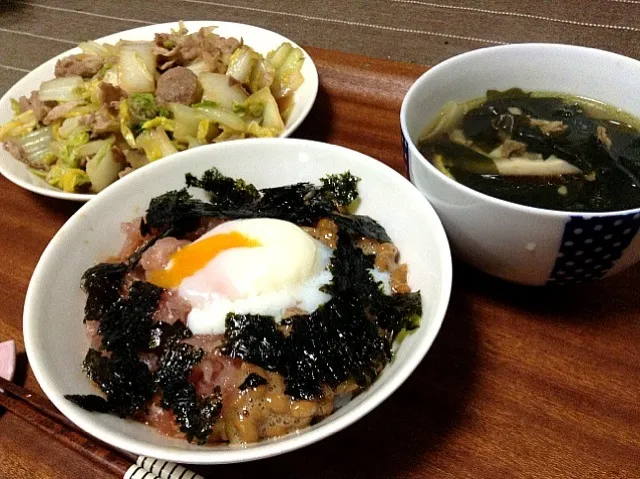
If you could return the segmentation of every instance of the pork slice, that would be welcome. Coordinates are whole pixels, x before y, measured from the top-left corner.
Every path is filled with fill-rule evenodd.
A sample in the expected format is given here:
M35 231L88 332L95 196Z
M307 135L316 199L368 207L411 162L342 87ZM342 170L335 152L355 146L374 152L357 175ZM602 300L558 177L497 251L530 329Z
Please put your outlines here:
M212 33L210 28L205 27L193 34L187 35L185 31L177 34L156 34L154 50L158 57L158 67L160 71L165 71L176 66L182 66L190 63L200 58L208 63L213 72L225 73L231 53L243 43L234 38L224 38Z
M80 101L71 101L62 103L55 107L50 110L46 116L42 121L43 125L48 125L63 117L76 107L84 103Z
M18 103L20 107L21 112L25 112L31 109L32 109L31 106L30 99L25 96L21 96L18 101ZM33 95L38 93L34 91L30 94Z
M168 70L159 77L156 90L156 99L161 103L178 103L190 105L199 101L201 94L196 75L190 69L183 67L176 67Z
M92 137L96 137L105 133L120 132L120 127L118 121L109 111L105 105L101 105L100 109L92 116L91 135Z
M128 166L118 173L119 178L122 178L127 175L134 171L134 170L132 167Z
M40 100L38 91L33 91L28 98L25 96L20 97L19 102L20 107L23 113L24 112L29 110L33 110L36 118L39 122L43 121L51 109L56 106L56 102L44 102Z
M28 159L26 154L24 150L18 141L14 138L11 138L3 142L3 146L5 150L15 158L23 162L28 164Z
M105 82L99 83L98 98L100 102L111 114L116 115L118 114L118 109L120 101L128 96L126 92L118 86Z
M81 53L81 54L72 55L59 60L56 64L55 69L55 77L80 76L84 78L90 78L97 74L104 65L104 61L100 56Z
M228 67L229 60L232 53L243 44L235 38L224 38L214 34L209 34L204 27L198 33L201 40L201 47L202 51L201 55L204 61L206 61L211 71L218 73L225 73Z
M200 56L202 49L201 44L198 40L195 35L189 35L180 39L178 43L179 61L183 64L190 61L194 60Z

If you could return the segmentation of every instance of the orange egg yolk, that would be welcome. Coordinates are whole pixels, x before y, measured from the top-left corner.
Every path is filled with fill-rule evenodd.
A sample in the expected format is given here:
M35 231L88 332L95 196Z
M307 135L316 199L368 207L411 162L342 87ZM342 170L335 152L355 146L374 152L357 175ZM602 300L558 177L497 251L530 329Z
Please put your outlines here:
M247 247L259 247L261 243L238 232L230 232L211 236L202 240L189 244L178 250L172 255L168 264L164 269L149 272L147 276L148 281L158 286L169 289L178 287L184 279L192 275L205 266L219 254L229 249Z

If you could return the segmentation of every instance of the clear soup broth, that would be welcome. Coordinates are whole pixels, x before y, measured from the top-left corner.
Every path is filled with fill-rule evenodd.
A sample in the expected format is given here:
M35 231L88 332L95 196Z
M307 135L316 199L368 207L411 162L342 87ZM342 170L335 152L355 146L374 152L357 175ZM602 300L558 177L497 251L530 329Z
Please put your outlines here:
M534 92L529 94L515 88L502 92L489 90L485 97L460 103L448 103L435 120L426 129L418 144L419 151L447 176L479 192L514 203L551 210L591 212L617 211L640 207L640 120L620 110L593 100L563 94Z

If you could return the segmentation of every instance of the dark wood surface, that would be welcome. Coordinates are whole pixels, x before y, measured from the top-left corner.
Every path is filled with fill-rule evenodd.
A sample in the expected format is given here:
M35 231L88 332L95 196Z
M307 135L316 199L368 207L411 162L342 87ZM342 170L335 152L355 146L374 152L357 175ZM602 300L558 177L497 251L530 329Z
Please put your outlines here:
M289 454L252 463L192 468L208 477L248 478L263 477L296 478L419 478L640 478L640 268L636 266L613 278L578 287L555 290L518 287L490 278L456 261L451 302L443 327L427 357L401 388L381 406L349 428L314 445ZM426 68L314 48L308 48L320 71L321 89L316 106L296 136L331 142L359 150L403 171L398 114L404 92ZM35 392L43 394L27 364L22 337L22 307L30 276L45 245L79 205L36 196L0 178L0 275L3 292L0 302L0 340L15 339L20 356L16 382ZM14 479L95 477L100 479L117 477L80 454L59 443L11 412L0 413L0 476Z

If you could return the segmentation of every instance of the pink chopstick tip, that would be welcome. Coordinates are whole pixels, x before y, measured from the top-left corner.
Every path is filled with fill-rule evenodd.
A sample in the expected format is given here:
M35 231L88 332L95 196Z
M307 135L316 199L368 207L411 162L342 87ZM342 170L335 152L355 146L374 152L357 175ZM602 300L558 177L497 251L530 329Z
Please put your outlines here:
M15 371L16 363L16 355L15 342L12 340L11 340L0 343L0 377L10 381L12 380Z

